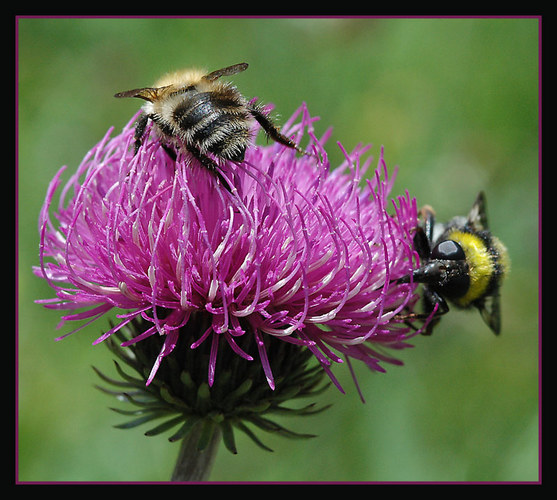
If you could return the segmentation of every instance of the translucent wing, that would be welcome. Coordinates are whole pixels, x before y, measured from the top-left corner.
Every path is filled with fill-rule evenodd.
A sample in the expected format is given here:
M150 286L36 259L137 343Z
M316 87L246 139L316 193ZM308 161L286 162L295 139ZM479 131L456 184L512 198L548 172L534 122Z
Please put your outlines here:
M488 229L488 223L486 209L486 201L484 192L480 191L476 199L468 216L468 223L474 231L480 231Z
M212 81L217 79L223 76L227 76L239 73L245 71L248 67L248 63L241 63L223 68L212 72L208 74L203 77L205 80Z
M144 99L151 102L156 99L158 93L161 89L166 87L156 88L149 87L143 88L134 89L118 93L113 96L119 98L124 98L135 97Z
M477 305L481 315L485 322L497 336L500 332L501 328L501 321L500 300L498 295L492 295L484 298L481 303Z

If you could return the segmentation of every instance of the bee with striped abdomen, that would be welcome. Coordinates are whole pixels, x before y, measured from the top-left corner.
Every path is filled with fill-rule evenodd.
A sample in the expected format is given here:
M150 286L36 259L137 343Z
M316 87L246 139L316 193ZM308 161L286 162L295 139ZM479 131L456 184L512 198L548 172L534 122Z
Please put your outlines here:
M142 108L143 112L136 125L135 138L135 153L140 148L148 121L153 122L166 150L175 158L175 151L183 148L210 170L215 172L217 168L215 161L209 154L219 159L243 162L245 152L252 139L252 123L254 119L260 124L270 138L279 143L303 153L293 141L281 133L270 119L263 113L261 105L250 103L231 83L219 81L221 77L235 74L247 70L248 63L241 63L208 73L197 70L188 70L167 74L152 87L139 88L115 94L116 98L136 97L147 101Z

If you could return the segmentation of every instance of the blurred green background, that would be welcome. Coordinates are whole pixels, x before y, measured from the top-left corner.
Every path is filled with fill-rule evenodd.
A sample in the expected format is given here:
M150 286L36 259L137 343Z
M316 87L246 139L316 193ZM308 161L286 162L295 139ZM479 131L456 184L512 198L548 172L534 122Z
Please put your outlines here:
M243 93L276 104L275 112L284 120L305 100L312 115L321 116L316 132L335 127L328 152L334 166L343 160L335 141L350 149L360 142L373 144L372 153L377 160L382 144L389 169L399 166L394 195L408 189L420 204L433 204L440 220L467 213L479 189L486 190L491 228L509 248L513 266L502 292L503 333L495 338L478 314L455 311L448 315L432 337L415 338L414 347L400 354L404 367L388 367L387 374L372 374L361 365L356 368L366 403L360 401L346 365L335 369L346 390L346 396L331 387L317 402L334 406L320 415L283 423L300 431L318 433L318 438L299 442L263 435L275 453L265 452L240 435L237 456L220 449L211 479L218 481L538 481L538 152L538 111L539 19L63 19L19 18L18 23L18 265L18 475L20 481L167 481L179 448L162 437L143 437L144 427L125 431L112 428L123 418L107 409L119 405L93 387L98 381L91 364L113 375L112 357L104 346L90 346L107 324L105 319L60 342L54 342L59 315L32 302L36 299L53 297L52 291L30 271L39 262L37 221L48 183L61 165L68 165L66 181L86 153L113 125L118 132L142 103L136 100L114 100L114 92L152 84L164 71L199 65L211 70L244 61L251 63L248 71L233 78Z

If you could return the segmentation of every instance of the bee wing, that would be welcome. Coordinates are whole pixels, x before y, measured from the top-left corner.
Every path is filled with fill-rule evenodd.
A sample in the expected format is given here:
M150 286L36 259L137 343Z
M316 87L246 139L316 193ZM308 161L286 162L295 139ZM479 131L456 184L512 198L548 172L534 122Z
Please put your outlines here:
M488 296L477 306L484 321L496 335L499 335L501 328L501 322L500 299L498 295L494 295L492 296Z
M227 76L239 73L245 71L248 67L248 63L241 63L223 68L212 72L208 74L203 77L204 79L209 81L213 81L223 76Z
M118 93L113 96L119 98L137 97L151 102L156 99L158 93L160 89L158 88L146 87L148 88L142 88L134 89Z
M484 192L480 191L478 194L476 199L468 216L468 223L475 231L488 230L488 224L486 208L486 200Z

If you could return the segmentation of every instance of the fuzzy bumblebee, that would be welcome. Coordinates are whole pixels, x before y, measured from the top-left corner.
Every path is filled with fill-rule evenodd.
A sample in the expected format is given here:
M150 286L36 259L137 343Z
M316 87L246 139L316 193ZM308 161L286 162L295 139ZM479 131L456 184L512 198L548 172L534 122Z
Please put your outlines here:
M249 68L247 63L240 63L208 73L198 70L192 69L170 73L161 78L154 86L129 90L115 94L117 98L137 97L147 101L142 108L142 114L136 125L135 134L135 153L140 148L149 119L154 123L157 132L170 156L174 158L178 150L186 150L204 166L216 173L218 166L214 158L239 162L244 160L245 152L252 139L252 124L254 119L260 124L268 136L273 140L303 153L293 141L282 134L270 119L263 113L261 105L248 101L231 83L220 81L221 77L236 74Z
M455 217L446 224L435 223L435 214L432 208L426 205L421 211L422 220L416 231L414 239L414 247L420 258L420 267L411 274L398 279L398 283L406 283L415 282L424 284L423 301L424 310L423 317L429 317L437 306L433 320L424 333L430 334L437 317L450 311L446 299L459 308L464 309L477 308L485 322L496 335L501 332L500 289L502 282L510 267L510 262L506 247L489 230L486 212L485 194L480 191L473 206L467 217L459 216Z

